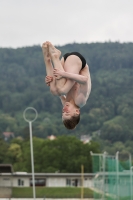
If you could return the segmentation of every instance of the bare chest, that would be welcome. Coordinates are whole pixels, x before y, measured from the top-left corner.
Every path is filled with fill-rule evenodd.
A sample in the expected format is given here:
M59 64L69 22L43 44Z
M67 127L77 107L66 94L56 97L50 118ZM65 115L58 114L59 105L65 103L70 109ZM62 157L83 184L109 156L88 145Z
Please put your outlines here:
M75 99L80 92L80 84L79 83L75 83L73 87L72 88L72 94Z
M73 98L74 100L76 105L80 107L83 107L85 105L90 93L91 88L90 85L86 84L87 85L81 85L78 83L77 83L73 86L72 91Z

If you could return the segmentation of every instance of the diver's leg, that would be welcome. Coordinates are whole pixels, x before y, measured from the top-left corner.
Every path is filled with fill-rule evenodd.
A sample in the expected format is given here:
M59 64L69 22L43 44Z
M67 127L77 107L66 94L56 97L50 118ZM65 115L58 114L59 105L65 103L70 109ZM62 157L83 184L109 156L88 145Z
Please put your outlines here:
M42 44L42 48L44 60L46 66L46 70L47 76L53 76L53 68L50 56L48 49L48 43L46 42Z
M50 90L52 94L57 95L58 95L56 85L56 81L54 76L53 75L53 67L49 53L48 48L48 44L46 41L44 44L43 42L42 48L44 60L46 68L46 75L47 73L46 79L48 76L49 81L51 78L51 82L48 82L50 83L46 85L50 86Z
M60 59L61 53L62 52L57 49L49 42L49 53L53 63L54 64L54 68L56 68L62 71L64 71L64 69ZM58 80L56 78L56 84L57 88L62 87L63 87L66 82L66 78L62 78Z

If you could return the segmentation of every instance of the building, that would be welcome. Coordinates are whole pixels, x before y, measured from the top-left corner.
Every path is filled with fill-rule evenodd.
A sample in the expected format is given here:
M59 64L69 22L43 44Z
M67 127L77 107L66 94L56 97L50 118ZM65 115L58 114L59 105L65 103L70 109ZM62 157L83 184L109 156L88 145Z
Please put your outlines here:
M14 137L14 133L12 132L3 132L4 139L7 141L8 139L12 137L13 139Z
M35 184L36 186L53 187L81 187L81 174L79 173L35 173ZM0 187L31 187L32 185L32 173L20 172L14 172L12 173L0 173ZM85 173L84 176L84 187L92 187L92 179L94 178L94 174L89 173Z
M91 137L90 135L81 135L80 140L85 144L90 142L92 138Z
M0 164L0 198L10 198L12 193L13 175L12 177L13 171L12 165L4 164Z

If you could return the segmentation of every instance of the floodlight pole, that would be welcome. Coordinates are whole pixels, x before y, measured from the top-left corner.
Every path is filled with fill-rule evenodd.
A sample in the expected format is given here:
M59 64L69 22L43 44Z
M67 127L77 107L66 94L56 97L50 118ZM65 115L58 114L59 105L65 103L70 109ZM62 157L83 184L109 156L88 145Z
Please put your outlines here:
M116 171L117 183L116 181L117 187L117 194L118 198L117 196L118 200L119 200L119 151L117 151L116 154Z
M85 199L84 198L84 165L81 165L81 200Z
M130 152L129 154L129 166L130 164L129 168L133 167L132 166L132 157Z
M33 190L33 194L34 200L35 200L36 196L35 191L35 180L34 167L34 161L33 150L33 146L32 133L32 122L29 122L30 137L30 142L31 156L31 160L32 174L32 178Z
M130 184L131 188L130 186L131 190L131 200L133 200L133 193L132 188L133 190L132 186L133 188L133 181L132 174L133 176L132 169L133 171L132 161L132 157L130 153L129 154L129 161L130 167L129 165L130 169L130 179L131 183Z
M132 174L133 170L132 172L133 168L133 167L132 165L130 169L130 173L131 185L130 183L131 189L131 200L133 200L133 193L132 188L133 190L132 186L133 188L133 177L132 179L133 173Z
M33 123L36 119L38 115L38 114L35 108L29 107L25 109L23 114L24 120L28 122L29 124L30 139L30 146L31 156L31 160L32 174L32 180L33 192L33 196L34 200L36 199L35 185L35 181L34 166L34 160L33 151L33 147L32 132L32 121ZM27 110L34 110L35 112L35 118L32 120L28 120L25 115Z
M106 191L105 184L105 179L106 175L105 177L105 172L106 168L105 170L106 158L106 152L104 152L103 155L103 186L104 190L102 196L103 200L105 200L105 195Z

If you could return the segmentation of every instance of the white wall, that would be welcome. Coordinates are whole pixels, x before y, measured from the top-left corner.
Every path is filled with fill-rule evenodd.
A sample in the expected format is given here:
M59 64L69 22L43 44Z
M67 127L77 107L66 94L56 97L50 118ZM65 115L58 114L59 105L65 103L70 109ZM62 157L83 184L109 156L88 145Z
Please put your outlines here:
M64 177L60 178L56 177L58 178L49 178L51 177L47 178L46 182L46 186L49 187L67 187L66 182L67 177L66 179L66 177L62 178ZM87 178L85 179L84 180L84 187L89 188L87 187L92 187L93 186L92 179L88 178ZM77 187L80 187L81 185L81 180L82 179L78 178L78 183ZM71 183L70 187L73 187L73 183L72 185L73 180L77 179L75 178L68 178L71 179Z
M84 187L88 188L89 187L93 187L93 180L92 179L87 177L87 178L84 179Z
M12 187L12 177L10 176L0 176L0 187Z
M49 187L66 187L66 178L49 178L51 177L47 178L46 182L46 186Z
M30 187L30 178L29 176L19 175L11 177L11 176L6 175L6 176L4 175L0 176L0 187ZM47 178L45 177L43 178L46 178L46 187L66 187L70 186L71 187L75 187L74 185L74 181L77 180L78 180L77 187L80 187L81 185L81 179L80 177L76 178L78 177L71 177L67 176L69 177L47 177ZM89 187L93 187L93 179L89 177L84 178L84 187L88 188ZM68 181L67 179L71 180L69 185L66 185Z
M30 185L30 181L29 177L23 177L19 176L21 177L13 177L13 187L29 187ZM20 184L20 186L18 183L18 179L20 179L20 182L19 180Z

